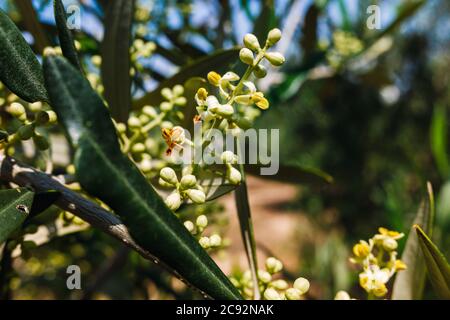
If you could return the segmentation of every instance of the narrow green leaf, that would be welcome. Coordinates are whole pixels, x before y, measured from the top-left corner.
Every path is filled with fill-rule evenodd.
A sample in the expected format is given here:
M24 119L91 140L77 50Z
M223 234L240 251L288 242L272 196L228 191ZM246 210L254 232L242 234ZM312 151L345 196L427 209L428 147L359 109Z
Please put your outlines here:
M6 14L0 9L0 79L11 91L24 100L30 102L43 101L47 101L47 93L45 89L41 66L30 47L23 37L20 31Z
M437 247L426 234L421 228L420 226L416 225L414 227L416 230L419 240L420 247L421 247L430 280L437 295L442 299L450 300L450 267L446 259Z
M10 235L20 227L28 216L30 212L33 201L34 193L24 188L17 189L0 190L0 244L4 242Z
M417 300L422 298L425 282L425 273L426 269L425 262L422 255L417 235L411 227L401 259L407 265L407 269L397 274L393 287L391 300ZM432 187L429 182L427 185L427 196L422 202L414 220L413 225L420 225L427 233L431 235L433 227L434 213L434 199Z
M76 149L75 162L77 177L83 188L92 195L97 197L110 206L122 219L137 243L176 271L191 284L216 299L240 299L239 293L214 262L171 211L167 208L162 200L131 160L121 152L116 132L108 111L101 99L82 76L68 63L63 58L51 56L44 59L44 72L46 84L50 94L51 104L68 134L69 139Z
M431 126L430 134L431 148L438 168L440 173L444 177L448 177L449 171L449 160L447 154L447 120L446 105L436 105L434 109Z
M60 45L64 56L77 68L82 72L82 69L77 53L74 43L73 37L71 32L67 26L67 17L65 9L63 3L59 0L54 0L54 12Z
M163 87L172 87L178 84L182 84L193 77L205 77L209 71L214 71L219 72L229 64L229 63L238 59L238 55L240 48L233 48L226 50L220 50L213 54L203 58L201 58L184 67L176 74L170 78L161 82L158 88L139 99L134 104L132 108L139 109L146 105L158 105L162 102L162 98L160 92Z
M109 106L113 118L119 122L126 122L131 108L131 87L130 64L130 55L129 51L131 40L131 31L134 13L134 0L117 0L108 2L105 19L105 33L102 45L102 59L101 72L104 89L104 95Z

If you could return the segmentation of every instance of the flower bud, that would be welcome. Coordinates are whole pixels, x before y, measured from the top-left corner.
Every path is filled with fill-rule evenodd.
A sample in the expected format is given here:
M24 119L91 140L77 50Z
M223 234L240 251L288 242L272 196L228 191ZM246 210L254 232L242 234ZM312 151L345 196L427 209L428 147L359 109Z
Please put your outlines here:
M168 112L173 109L173 103L166 101L165 101L160 104L160 110L163 112Z
M263 295L265 300L281 300L281 296L280 295L276 290L272 288L269 288L265 290Z
M269 53L265 53L265 56L268 61L274 66L280 66L285 62L285 58L284 57L281 53L277 52L267 52Z
M157 112L155 108L151 106L147 105L142 108L142 112L151 118L155 118L157 116Z
M184 88L183 86L178 84L179 85L175 85L172 90L173 94L177 97L181 96L184 92Z
M91 58L91 62L92 62L94 66L99 67L101 64L102 60L101 56L97 55L93 55Z
M182 177L180 182L182 190L183 189L188 189L194 187L197 183L196 177L193 175L189 174Z
M57 54L56 50L54 48L50 47L45 47L43 51L43 55L46 56L52 56Z
M290 288L286 290L285 295L287 300L300 300L301 298L301 294L299 290L294 288Z
M195 189L188 189L186 192L187 196L195 203L200 204L204 203L206 199L205 193L203 191Z
M235 164L237 160L237 156L231 151L227 150L222 153L221 158L222 161L227 164Z
M262 283L266 284L270 282L272 278L271 274L263 270L258 270L258 278Z
M184 222L184 225L189 232L193 232L195 228L195 227L192 221L188 220Z
M208 223L207 217L205 215L201 215L197 217L196 222L197 227L203 229L207 227Z
M180 207L181 203L181 197L178 191L176 191L172 193L165 199L165 204L173 211L175 211Z
M50 118L49 114L45 111L39 111L35 116L35 121L37 125L44 125L48 123L50 119Z
M38 134L36 134L33 136L33 140L36 146L39 150L45 150L49 148L49 143L47 139L43 136Z
M254 57L253 53L250 49L246 48L242 48L240 51L239 56L241 61L246 64L249 65L253 65L254 61Z
M182 106L186 105L187 101L188 100L184 97L177 97L174 102L174 104L178 106Z
M221 237L217 234L214 234L209 238L210 242L210 246L213 247L219 247L221 245L222 241Z
M383 242L383 248L388 251L392 251L396 249L397 249L398 245L397 241L395 239L389 238L385 238Z
M267 74L267 69L263 66L258 64L255 68L253 72L256 77L259 78L264 78Z
M244 45L248 48L254 51L256 51L260 49L260 45L258 40L256 36L254 34L248 33L244 36Z
M270 286L278 290L283 290L287 289L288 285L288 284L285 280L279 279L280 280L276 280L270 283Z
M199 243L204 249L208 249L210 246L210 239L207 237L202 237L199 239Z
M29 106L30 111L35 112L41 111L42 109L42 102L38 101L39 102L30 103Z
M140 143L135 143L131 148L131 152L135 154L139 154L144 152L146 149L145 150L145 146L144 144L139 142Z
M15 102L13 102L7 109L8 112L13 116L20 119L21 120L23 119L24 121L26 118L26 112L24 107L21 103ZM24 118L25 115L25 119Z
M175 172L172 168L168 167L165 167L161 169L160 173L160 177L165 181L170 184L174 185L178 183L178 180Z
M349 294L345 291L341 290L342 291L338 291L335 296L334 300L349 300L351 299Z
M217 73L213 71L212 71L207 74L207 78L210 83L215 86L218 86L219 84L220 79L221 81L221 76Z
M141 123L138 117L132 116L130 117L129 118L127 122L129 127L132 128L139 128L141 125Z
M17 132L18 136L21 140L27 140L29 139L33 136L34 132L34 125L30 124L26 125L24 125L19 128Z
M172 91L168 88L163 88L161 91L161 95L167 100L172 100L173 96L173 95Z
M234 111L233 107L229 104L225 104L223 105L219 105L219 106L216 112L219 115L223 117L227 117L231 116L234 112Z
M227 177L228 179L231 183L236 185L240 183L242 179L242 176L240 172L235 168L230 165L228 170L227 171Z
M305 294L309 289L310 288L310 284L308 280L302 277L295 279L294 285L293 285L295 289L299 290L301 295Z
M47 111L47 114L49 118L48 123L49 124L53 124L57 122L57 116L55 112L53 111Z
M161 178L159 178L158 181L159 185L163 187L170 188L172 188L174 185L170 183L167 182Z
M269 257L268 259L267 257L265 264L267 271L273 274L276 273L280 272L283 268L283 266L282 262L277 259L273 257Z
M280 30L277 28L273 28L275 29L270 30L268 34L267 41L270 47L271 46L272 46L280 40L282 35Z
M152 168L152 164L150 159L144 159L140 162L139 166L143 173L147 173L150 172Z

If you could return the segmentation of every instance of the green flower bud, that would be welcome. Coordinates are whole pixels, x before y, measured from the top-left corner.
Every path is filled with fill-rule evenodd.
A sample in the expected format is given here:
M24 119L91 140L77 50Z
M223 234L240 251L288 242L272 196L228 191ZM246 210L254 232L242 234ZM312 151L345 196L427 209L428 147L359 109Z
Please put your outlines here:
M219 247L221 245L222 241L221 237L217 234L212 234L214 235L210 236L209 241L210 239L210 246L213 247Z
M39 102L30 103L28 106L30 111L35 112L41 111L43 106L42 102L38 101Z
M204 203L206 199L205 193L203 191L195 189L188 189L186 192L187 196L195 203L200 204Z
M179 106L183 106L186 105L187 101L188 100L184 97L177 97L174 101L175 104Z
M222 152L221 159L222 161L227 164L235 164L237 161L237 156L231 151L227 151L229 150Z
M383 248L388 251L392 251L396 249L397 249L398 245L397 241L395 239L389 238L387 238L383 240Z
M171 102L165 101L160 104L160 108L162 112L167 112L171 110L172 110L173 106L173 104Z
M277 28L273 28L275 29L270 30L268 34L267 43L268 41L269 46L272 46L280 40L282 35L280 30Z
M118 133L123 134L126 132L126 125L123 123L116 123L116 128L118 132Z
M265 264L267 271L271 273L272 274L280 272L283 268L283 266L282 262L277 259L273 257L269 257L268 259L267 257Z
M23 105L17 102L13 102L7 109L8 112L13 116L20 119L21 120L23 119L24 121L26 118L26 113L25 109ZM24 118L25 116L25 119Z
M236 185L240 183L242 179L242 175L241 174L238 170L230 165L228 170L227 171L227 177L230 182L231 183Z
M131 148L131 152L137 154L143 153L146 149L145 150L145 145L142 143L135 143Z
M48 123L50 119L50 118L49 114L45 111L39 111L35 116L35 121L37 125L44 125Z
M24 125L19 128L17 132L18 136L21 140L26 140L30 139L33 135L34 133L34 129L35 129L33 124L27 124L29 125Z
M255 67L255 68L253 72L256 77L259 78L264 78L267 74L267 69L263 66L259 64Z
M174 185L178 183L177 175L173 169L169 167L165 167L161 169L160 173L160 177L165 181L170 184Z
M202 237L199 239L199 243L204 249L208 249L210 246L210 239L207 237Z
M285 295L287 300L300 300L301 298L301 294L299 290L294 288L290 288L286 290Z
M33 137L33 140L36 146L39 150L45 150L49 148L49 143L47 139L43 136L36 133Z
M208 223L207 217L205 215L201 215L197 217L196 222L197 227L203 229L207 227Z
M178 84L179 85L175 85L172 90L173 94L177 97L181 96L184 92L184 88L183 86Z
M287 289L288 285L288 283L284 280L281 279L273 281L270 284L270 286L278 290L283 290Z
M47 111L47 116L48 114L49 118L48 124L53 124L57 122L57 114L53 111Z
M310 284L308 280L302 277L295 279L294 285L293 285L295 289L299 290L301 295L305 294L309 289L310 288Z
M150 138L147 138L144 143L146 148L148 151L152 151L156 149L157 147L157 145L154 139Z
M140 114L138 118L139 118L139 120L141 123L143 125L149 122L151 118L147 115L143 113L141 114Z
M144 159L140 162L139 166L142 171L142 172L146 173L150 172L152 168L152 164L150 159Z
M246 64L249 65L253 65L254 61L254 57L253 53L250 49L246 48L242 48L240 51L239 56L241 61Z
M181 203L181 197L177 190L176 192L171 193L165 200L165 204L173 211L175 211L180 207Z
M234 110L232 106L228 104L224 104L226 105L219 105L216 112L219 115L223 117L227 117L231 116L234 112Z
M161 178L159 178L158 181L159 185L163 187L170 188L172 188L174 185L170 183L167 182Z
M195 227L192 221L188 220L184 222L184 225L189 232L193 232L195 228Z
M172 91L168 88L163 88L161 91L161 95L167 100L172 100L173 96L173 95Z
M196 177L193 175L189 174L182 177L180 183L182 189L188 189L194 187L197 183Z
M277 52L267 52L269 53L265 53L265 56L268 61L274 66L280 66L285 62L285 58L284 57L281 53Z
M270 282L272 278L272 276L267 272L263 270L258 270L258 278L262 283L266 284Z
M142 108L142 112L151 118L155 118L158 115L156 109L154 107L150 106L147 105Z
M341 290L342 291L338 291L335 296L334 300L351 300L351 298L349 294L345 291Z
M127 122L129 127L132 128L139 128L141 125L141 123L138 117L135 116L131 116L131 118L130 116Z
M269 288L265 290L263 295L265 300L281 300L281 296L280 295L276 290L272 288Z
M253 34L249 33L244 36L244 45L248 48L254 51L258 51L260 49L260 45L258 40L256 36Z

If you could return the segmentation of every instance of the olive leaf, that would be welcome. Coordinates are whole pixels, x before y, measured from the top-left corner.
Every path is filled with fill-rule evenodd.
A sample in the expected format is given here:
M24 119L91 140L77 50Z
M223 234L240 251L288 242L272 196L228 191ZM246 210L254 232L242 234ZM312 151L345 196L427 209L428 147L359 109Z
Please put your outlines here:
M64 56L77 68L82 72L82 69L77 53L74 43L73 37L71 32L67 26L67 17L65 9L63 3L59 0L54 0L54 12L60 45Z
M47 93L45 89L42 71L40 64L30 47L22 35L20 31L6 13L0 10L0 79L8 88L12 92L24 100L30 102L43 101L47 101Z
M25 188L20 188L18 189L9 189L0 191L0 244L4 242L9 236L21 226L30 213L33 201L34 193Z
M67 132L69 139L76 150L74 162L79 182L88 193L99 198L112 208L121 218L138 244L172 268L195 287L216 299L240 299L239 293L210 257L169 209L132 161L121 152L115 129L108 110L101 99L74 67L61 57L49 56L44 59L44 70L45 82L50 94L51 104Z
M419 240L420 248L421 248L427 269L429 278L434 289L437 295L442 299L450 300L450 267L447 261L444 256L423 230L420 226L416 225L414 227L417 233Z
M412 227L402 254L401 260L407 265L407 269L397 274L393 287L391 300L417 300L422 298L425 282L425 276L426 266L421 251L418 237L413 228ZM420 225L427 233L431 235L433 227L434 213L434 202L433 191L430 183L427 183L427 197L422 201L414 220L413 225Z
M131 87L130 64L130 55L129 51L131 38L131 32L134 10L134 0L117 0L115 1L109 1L107 6L105 18L105 33L102 45L102 55L101 74L104 87L104 95L111 111L112 117L119 122L126 122L131 108Z

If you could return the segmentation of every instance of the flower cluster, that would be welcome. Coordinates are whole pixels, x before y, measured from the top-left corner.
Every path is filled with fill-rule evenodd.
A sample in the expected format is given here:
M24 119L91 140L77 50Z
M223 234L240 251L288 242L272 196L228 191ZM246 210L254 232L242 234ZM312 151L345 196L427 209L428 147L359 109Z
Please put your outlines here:
M18 97L13 94L10 94L7 99L7 103L4 110L13 118L8 124L7 130L0 130L0 148L5 150L11 155L14 151L14 145L22 141L32 139L37 149L42 150L47 150L49 147L48 139L40 132L40 128L51 125L56 123L57 118L55 113L50 110L49 111L47 106L40 102L28 103L20 101Z
M377 297L383 297L387 294L388 290L386 286L387 282L393 277L396 272L406 269L405 263L398 259L396 250L398 246L397 240L402 238L405 234L394 231L391 231L385 228L379 228L379 233L367 241L362 240L352 248L354 256L349 260L363 268L359 276L359 282L361 286L370 296Z
M265 262L265 270L258 270L257 276L259 281L258 282L260 292L262 293L265 300L298 300L302 299L302 296L308 292L310 285L309 281L301 276L294 281L292 288L285 280L279 278L279 274L283 268L282 262L273 257L268 257ZM231 277L230 280L246 299L253 299L253 284L250 270L248 270L239 276Z
M327 60L331 66L337 68L341 65L343 61L352 56L362 51L364 47L362 42L355 36L351 33L339 30L333 33L333 48L327 52Z

